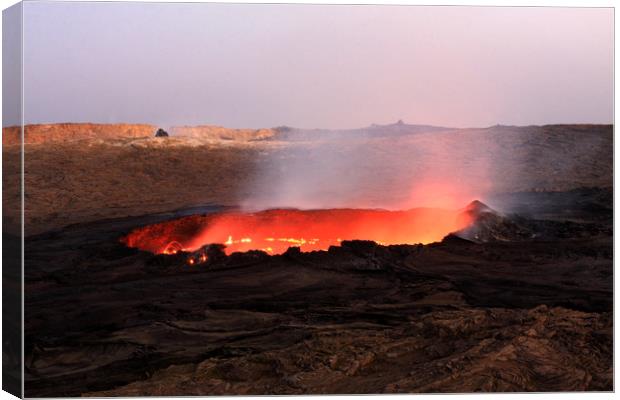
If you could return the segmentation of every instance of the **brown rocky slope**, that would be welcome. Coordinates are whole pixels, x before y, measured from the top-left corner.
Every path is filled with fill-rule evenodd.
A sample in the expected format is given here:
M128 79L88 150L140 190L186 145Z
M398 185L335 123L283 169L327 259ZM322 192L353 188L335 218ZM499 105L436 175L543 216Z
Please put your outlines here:
M149 125L96 126L99 131L87 125L62 124L52 127L26 127L27 132L34 130L38 143L25 144L26 232L36 233L78 222L164 211L204 204L238 205L242 201L269 197L279 190L278 181L296 182L298 173L304 173L304 185L309 188L316 187L318 200L337 198L351 199L333 207L395 208L406 201L418 176L433 173L441 179L447 177L464 187L481 190L475 195L538 190L549 191L571 190L582 187L612 187L613 127L608 125L565 125L518 127L500 127L405 133L400 125L392 136L390 127L383 127L380 136L356 135L348 131L345 140L280 140L278 135L264 140L254 140L261 131L249 130L241 136L238 130L190 128L186 136L152 137L156 129ZM3 146L5 188L20 187L20 146ZM17 191L5 190L4 203L8 226L19 218L19 196ZM326 172L321 160L324 156L332 160L357 160L355 164L329 170L330 179L338 184L327 185L313 170ZM298 166L298 170L272 168L275 161ZM53 132L49 141L40 144L45 132ZM418 204L404 204L410 209Z
M103 124L81 123L60 123L56 124L46 124L26 125L24 128L24 144L42 144L77 140L96 139L141 138L152 136L156 130L156 126L145 124ZM3 146L19 145L21 142L21 131L20 127L5 127L3 130Z

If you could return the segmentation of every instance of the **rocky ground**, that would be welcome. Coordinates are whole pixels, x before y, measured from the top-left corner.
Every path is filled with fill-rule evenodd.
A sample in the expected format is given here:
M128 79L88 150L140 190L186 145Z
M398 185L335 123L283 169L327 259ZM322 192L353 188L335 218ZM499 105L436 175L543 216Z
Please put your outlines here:
M122 126L127 135L116 136L107 127L71 127L71 138L53 127L38 127L25 149L25 396L179 395L612 390L613 211L613 127L606 125L498 126L481 129L454 129L397 124L342 131L305 130L283 127L265 130L232 130L216 127L181 127L169 137L148 138L152 126ZM272 200L289 185L313 188L314 192L301 192L301 199L338 201L330 207L409 208L420 178L470 189L460 208L483 192L485 202L505 213L481 213L475 226L430 245L383 246L358 240L322 252L302 253L291 251L276 257L257 251L213 258L206 264L190 267L184 254L164 256L127 248L118 240L134 228L182 216L213 212L252 200ZM19 250L20 145L5 143L3 150L3 244ZM3 299L19 299L19 255L16 250L13 259L4 258ZM5 349L19 347L19 326L6 324ZM425 185L420 197L441 187ZM45 139L52 128L54 141Z
M26 234L31 235L70 224L110 218L141 215L210 204L235 206L241 204L258 207L288 206L305 207L304 200L311 206L406 209L420 206L427 193L438 189L434 183L456 188L461 194L458 207L476 198L487 199L491 194L536 191L563 191L586 187L612 187L613 129L608 125L563 125L520 127L499 126L482 129L453 129L394 124L357 130L333 131L284 129L274 130L229 130L216 127L176 128L181 135L166 138L138 137L150 126L124 127L115 139L109 132L102 138L93 138L85 126L82 140L69 140L80 132L74 132L64 141L59 141L61 132L55 131L54 140L25 145ZM18 187L20 180L20 145L3 147L3 177L5 188ZM16 226L19 220L19 192L5 189L4 204L5 227ZM298 197L277 197L297 185ZM423 188L418 198L410 198L417 188Z
M325 252L300 253L292 250L278 257L255 251L213 258L209 263L191 267L186 262L186 255L160 256L124 247L117 239L134 227L199 212L213 212L215 208L109 220L77 225L29 238L26 242L26 395L33 397L56 396L269 394L612 390L612 251L611 202L597 212L606 223L594 220L571 222L536 219L541 215L551 216L553 208L540 207L526 218L486 213L483 222L459 236L478 235L470 241L451 235L438 244L385 246L363 241L346 242ZM601 201L600 191L563 192L563 202L585 211ZM518 237L522 232L539 232L537 238Z

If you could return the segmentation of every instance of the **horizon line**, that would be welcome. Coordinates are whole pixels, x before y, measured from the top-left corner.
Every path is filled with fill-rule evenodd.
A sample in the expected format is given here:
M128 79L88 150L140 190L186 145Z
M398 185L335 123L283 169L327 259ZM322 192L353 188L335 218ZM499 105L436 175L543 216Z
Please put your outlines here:
M143 125L152 126L156 128L166 128L170 129L184 127L217 127L234 130L254 130L269 129L288 128L298 130L314 130L337 131L357 130L376 127L403 126L436 128L448 130L485 129L496 127L532 127L582 125L608 125L615 126L614 121L606 123L602 122L559 122L539 124L534 123L530 124L522 125L499 123L483 126L466 126L460 127L439 125L423 123L408 123L402 120L391 123L372 123L369 125L353 127L339 128L315 127L311 128L305 127L300 127L284 124L268 127L231 127L226 125L205 123L195 124L159 124L148 122L45 122L29 123L21 125L2 125L2 130L6 129L32 126L73 125Z

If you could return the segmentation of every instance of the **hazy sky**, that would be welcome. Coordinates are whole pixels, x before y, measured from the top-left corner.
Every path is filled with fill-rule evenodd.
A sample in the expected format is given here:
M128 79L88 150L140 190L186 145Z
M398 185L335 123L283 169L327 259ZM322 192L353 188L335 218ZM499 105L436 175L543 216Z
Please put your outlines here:
M613 116L613 9L383 6L348 6L121 3L26 2L24 7L25 123L64 122L144 122L165 126L183 124L215 124L233 127L270 127L280 125L333 128L356 127L397 121L459 127L492 125L497 123L517 125L578 122L611 123Z

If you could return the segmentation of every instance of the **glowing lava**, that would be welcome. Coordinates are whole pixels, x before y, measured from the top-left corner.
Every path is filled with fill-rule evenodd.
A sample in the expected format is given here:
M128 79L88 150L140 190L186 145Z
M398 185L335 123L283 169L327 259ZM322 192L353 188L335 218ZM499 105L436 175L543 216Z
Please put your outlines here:
M332 245L338 245L343 240L372 240L383 245L426 243L438 241L450 233L467 227L471 222L469 214L461 211L431 208L416 208L410 210L396 211L357 209L294 210L280 209L249 213L232 212L189 216L136 229L122 239L126 245L159 254L174 254L180 251L194 251L206 244L216 243L225 244L227 254L252 250L261 250L271 254L281 254L291 247L298 247L303 251L326 250Z

